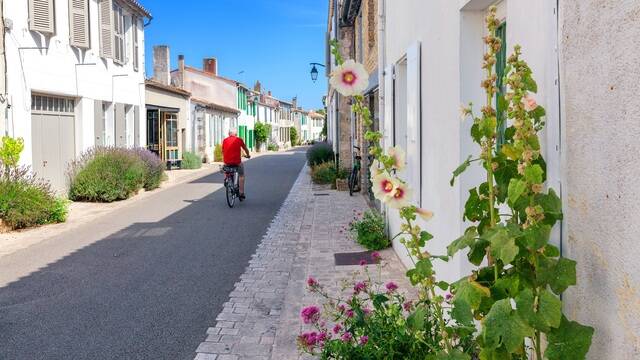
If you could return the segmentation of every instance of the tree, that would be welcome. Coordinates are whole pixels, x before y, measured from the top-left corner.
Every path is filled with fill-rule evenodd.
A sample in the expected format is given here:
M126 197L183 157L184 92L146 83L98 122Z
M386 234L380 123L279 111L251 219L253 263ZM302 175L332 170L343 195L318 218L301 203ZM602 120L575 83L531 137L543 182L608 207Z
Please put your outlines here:
M297 131L295 127L291 127L290 130L290 135L291 145L294 146L298 145L298 136Z
M260 145L268 142L269 136L271 133L271 125L266 124L257 122L255 126L254 133L255 131L255 139L258 145L258 148L260 148Z

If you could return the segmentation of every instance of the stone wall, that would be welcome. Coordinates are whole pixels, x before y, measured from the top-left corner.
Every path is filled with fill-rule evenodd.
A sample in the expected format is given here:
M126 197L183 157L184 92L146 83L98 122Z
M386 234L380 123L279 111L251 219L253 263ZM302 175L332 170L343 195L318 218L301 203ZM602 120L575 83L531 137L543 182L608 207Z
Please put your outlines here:
M637 242L640 237L640 191L638 191L640 143L640 98L637 94L640 75L640 48L637 43L640 36L640 2L633 0L584 0L580 1L560 1L560 24L561 78L564 132L565 210L565 233L563 247L564 255L578 262L578 285L567 292L564 301L568 315L595 328L594 342L589 355L589 359L640 359L640 247Z

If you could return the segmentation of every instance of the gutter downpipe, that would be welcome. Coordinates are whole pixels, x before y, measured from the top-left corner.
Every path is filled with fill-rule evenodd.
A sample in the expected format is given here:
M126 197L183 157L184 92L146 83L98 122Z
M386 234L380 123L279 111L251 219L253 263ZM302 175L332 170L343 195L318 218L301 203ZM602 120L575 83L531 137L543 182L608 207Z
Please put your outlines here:
M386 0L378 0L378 80L379 84L378 91L379 127L379 131L383 133L382 140L384 143L385 115L385 86L386 82L385 78L386 62L386 43L385 39L386 15ZM391 230L389 225L390 223L389 214L384 204L380 204L386 224L385 226L388 237ZM382 144L383 148L386 144Z
M0 0L0 33L2 38L0 40L2 43L2 55L4 79L3 90L0 94L0 103L4 103L4 135L9 136L9 108L8 83L7 57L6 55L5 28L4 15L3 0Z
M334 101L335 107L334 111L335 125L336 129L335 130L336 135L335 140L335 157L336 171L338 171L340 166L340 114L339 110L340 100L340 94L336 91L334 91L335 103ZM335 36L335 40L339 41L338 20L339 15L338 4L338 0L333 0L334 5L333 8L334 9L333 18L334 23L333 26L333 31Z

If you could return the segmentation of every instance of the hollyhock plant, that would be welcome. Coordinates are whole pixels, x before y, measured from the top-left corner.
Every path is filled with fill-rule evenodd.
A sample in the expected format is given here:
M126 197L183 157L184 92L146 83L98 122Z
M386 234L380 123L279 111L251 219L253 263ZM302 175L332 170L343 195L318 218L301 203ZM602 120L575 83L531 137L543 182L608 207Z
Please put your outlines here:
M534 110L538 107L538 105L535 98L527 93L522 99L524 107L526 111L530 112Z
M389 201L387 200L392 197L399 181L396 180L387 173L383 172L373 178L373 186L372 190L375 198L383 202Z
M405 182L397 181L391 197L387 197L385 203L391 208L397 209L401 209L408 206L411 194L411 190Z
M360 94L367 88L369 81L369 75L363 65L352 60L348 60L341 65L340 65L332 72L330 80L331 86L344 96L351 96Z
M406 167L406 155L405 151L401 148L396 146L397 147L392 147L388 149L387 154L392 160L392 167L397 170L401 171L402 170Z
M434 214L433 213L433 212L423 208L416 208L416 214L422 219L425 221L428 221L432 219Z

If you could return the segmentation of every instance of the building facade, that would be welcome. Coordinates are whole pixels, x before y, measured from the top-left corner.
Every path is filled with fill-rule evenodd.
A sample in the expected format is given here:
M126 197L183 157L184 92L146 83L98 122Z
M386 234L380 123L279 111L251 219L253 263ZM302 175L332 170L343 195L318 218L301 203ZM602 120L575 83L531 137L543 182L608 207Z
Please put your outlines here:
M205 162L213 161L213 154L216 145L220 144L230 129L239 127L240 108L237 83L231 80L218 75L217 58L203 58L203 68L199 69L185 65L184 56L178 55L178 68L170 72L172 85L191 93L190 123L186 129L185 148L201 156Z
M5 41L8 105L7 134L25 139L25 149L21 158L21 163L32 167L33 171L50 182L55 189L63 192L66 187L66 167L82 151L95 146L144 146L146 141L146 125L141 119L144 113L144 22L152 16L136 0L97 0L83 1L25 0L26 1L4 1L4 21L8 24L4 40L11 37L12 41Z
M294 113L295 109L294 104L297 100L290 103L285 101L279 100L279 109L278 113L279 117L278 131L279 147L282 148L288 148L292 146L291 137L291 128L294 127Z
M0 137L3 136L8 135L8 113L7 115L8 109L7 105L8 103L8 97L6 79L6 64L5 41L5 26L3 6L4 0L0 0Z
M309 136L309 141L322 141L322 132L324 125L324 119L325 119L324 115L319 113L315 111L310 111L308 115L309 119L309 124L308 128Z

